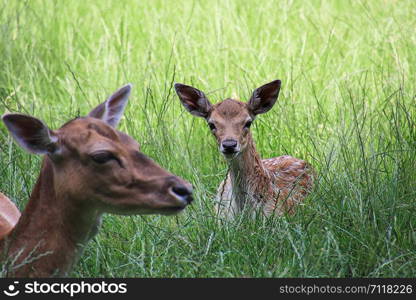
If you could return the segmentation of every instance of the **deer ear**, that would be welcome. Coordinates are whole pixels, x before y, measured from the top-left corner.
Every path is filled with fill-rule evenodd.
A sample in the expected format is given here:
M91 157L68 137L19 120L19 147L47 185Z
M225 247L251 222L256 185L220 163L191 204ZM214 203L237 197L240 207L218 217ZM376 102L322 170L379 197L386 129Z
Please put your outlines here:
M255 90L254 91L248 103L248 107L252 114L255 115L265 113L271 109L274 105L278 97L281 85L281 80L275 80L260 87Z
M211 104L203 92L193 87L178 83L177 82L174 86L177 93L184 107L192 114L200 117L207 118L211 110L212 105Z
M44 124L41 120L27 115L10 113L2 116L2 119L9 131L15 140L21 147L34 154L53 154L57 152L58 148L58 136Z
M125 107L128 101L128 98L131 92L132 84L127 84L118 90L105 101L92 110L87 116L100 119L115 128L118 124L124 112Z

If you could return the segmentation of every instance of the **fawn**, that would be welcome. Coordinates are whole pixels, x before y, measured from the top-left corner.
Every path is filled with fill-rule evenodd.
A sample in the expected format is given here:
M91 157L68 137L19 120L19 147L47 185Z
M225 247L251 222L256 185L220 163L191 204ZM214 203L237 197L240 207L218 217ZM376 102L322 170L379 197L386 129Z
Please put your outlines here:
M265 113L271 109L277 100L281 84L281 80L275 80L256 89L247 103L242 102L232 99L226 99L219 103L212 105L203 92L193 87L177 83L175 89L184 107L193 115L204 118L217 141L220 151L225 158L229 169L226 179L221 183L218 189L216 203L216 208L218 215L226 217L232 217L241 212L248 207L249 211L254 212L257 206L266 216L274 213L278 215L285 213L293 214L295 206L301 202L311 189L313 182L313 170L305 161L286 155L268 159L261 159L256 149L250 130L251 125L257 115Z
M163 169L140 151L138 143L129 136L115 129L124 111L131 88L129 84L120 89L89 113L87 117L79 117L68 122L57 130L51 130L41 121L33 117L16 113L5 114L2 118L12 136L19 145L31 153L44 155L41 171L28 203L20 218L16 214L17 208L5 197L0 198L1 206L7 209L0 212L3 220L10 220L10 224L6 224L3 232L12 231L0 241L0 250L3 255L3 273L10 277L38 277L65 276L79 257L86 243L97 233L103 212L125 215L142 214L160 214L171 215L182 211L192 200L192 185Z

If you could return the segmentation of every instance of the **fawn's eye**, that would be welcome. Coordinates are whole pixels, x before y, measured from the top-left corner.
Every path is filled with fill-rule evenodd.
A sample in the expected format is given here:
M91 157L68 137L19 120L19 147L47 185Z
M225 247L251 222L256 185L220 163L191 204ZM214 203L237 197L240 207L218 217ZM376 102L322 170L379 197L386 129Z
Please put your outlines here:
M215 123L209 122L208 125L211 130L215 130L216 128L217 127L213 124Z
M102 151L91 154L90 156L93 161L99 164L104 164L111 160L118 160L113 153L112 153L108 151Z
M244 128L248 129L248 127L249 129L252 123L251 119L250 121L248 121L245 123Z

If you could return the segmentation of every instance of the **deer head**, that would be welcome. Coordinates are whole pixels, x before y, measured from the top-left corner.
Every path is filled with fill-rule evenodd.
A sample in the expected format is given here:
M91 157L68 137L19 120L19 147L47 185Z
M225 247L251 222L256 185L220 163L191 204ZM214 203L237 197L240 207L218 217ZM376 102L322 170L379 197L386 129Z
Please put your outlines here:
M251 125L257 115L265 113L271 109L277 100L281 84L281 80L276 80L255 89L249 101L246 103L231 99L227 99L214 105L211 104L203 92L193 87L177 83L175 89L184 107L193 115L204 118L207 122L211 131L217 140L220 152L227 158L232 158L240 154L246 149Z
M2 118L12 136L19 145L31 153L43 155L52 164L53 176L53 188L58 198L70 199L72 205L95 209L100 212L106 212L120 214L149 214L153 213L168 214L174 214L185 208L192 200L192 188L189 183L163 169L140 151L139 144L129 136L115 129L118 124L126 106L131 89L131 85L126 85L117 91L104 102L91 111L86 117L77 118L65 124L58 130L52 130L40 120L31 116L13 113L5 114Z

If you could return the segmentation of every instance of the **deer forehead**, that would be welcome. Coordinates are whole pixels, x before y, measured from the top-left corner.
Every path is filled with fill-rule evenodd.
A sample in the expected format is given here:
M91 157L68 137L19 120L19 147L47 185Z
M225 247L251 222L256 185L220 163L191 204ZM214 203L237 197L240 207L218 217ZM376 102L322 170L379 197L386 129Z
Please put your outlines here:
M125 134L123 134L100 120L88 117L86 118L79 118L67 123L58 131L60 136L68 148L80 150L83 152L89 152L101 149L105 149L110 150L116 148L120 150L123 148L131 148L138 149L139 147L137 143L131 138Z
M213 106L213 109L210 116L210 119L215 120L219 120L223 119L226 121L233 121L231 120L240 121L244 121L250 118L250 115L246 103L242 102L232 99L227 99Z

